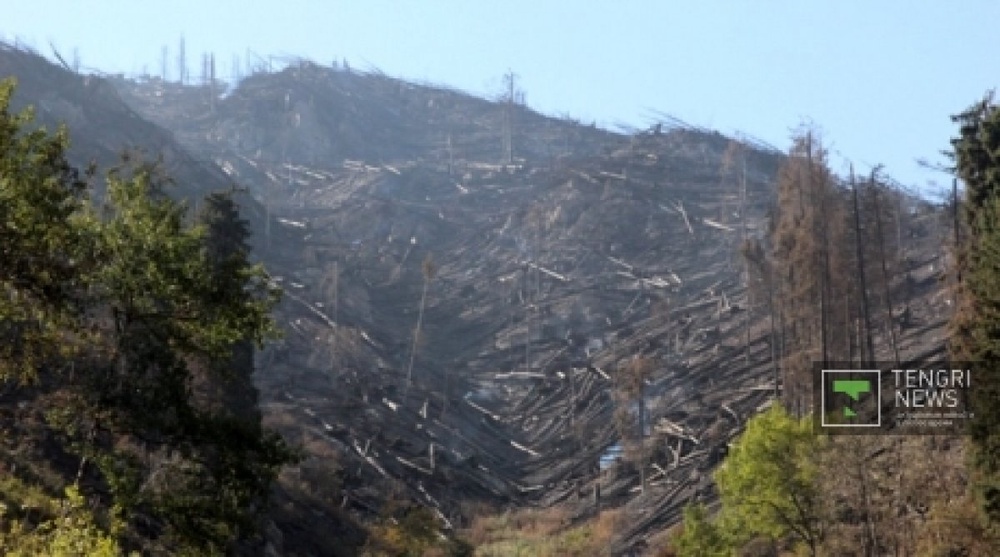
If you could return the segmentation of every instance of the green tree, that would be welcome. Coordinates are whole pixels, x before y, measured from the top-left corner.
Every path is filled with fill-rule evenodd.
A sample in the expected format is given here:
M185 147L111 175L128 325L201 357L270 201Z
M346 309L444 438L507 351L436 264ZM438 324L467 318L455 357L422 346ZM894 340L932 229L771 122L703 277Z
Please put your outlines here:
M30 110L14 116L8 111L14 83L5 80L0 87L0 375L0 381L33 381L34 389L20 391L46 420L46 444L63 443L62 449L81 456L77 479L86 475L107 505L112 523L122 523L122 540L130 547L154 542L202 555L227 551L239 540L251 539L277 469L294 457L281 438L262 429L251 382L252 349L277 333L270 312L280 295L260 265L251 264L246 247L247 229L231 200L213 195L201 225L188 225L185 207L164 195L167 179L155 165L132 159L108 174L106 194L99 208L86 199L86 187L64 157L68 141L63 129L52 136L42 129L31 130ZM36 524L23 540L59 543L63 521L49 533ZM237 383L243 388L230 399L212 396ZM87 526L81 534L103 544ZM73 525L67 533L71 538L82 531ZM52 467L64 473L64 458ZM42 552L55 552L58 544Z
M711 518L706 507L702 504L694 504L686 507L683 512L683 527L681 533L674 538L672 542L673 547L677 552L678 557L730 557L733 553L733 549L718 525Z
M0 382L14 379L22 382L36 380L38 368L68 356L77 343L67 341L80 333L73 299L86 245L72 219L81 205L85 184L64 157L69 138L64 128L51 135L43 128L32 129L33 111L28 109L14 115L9 110L15 84L13 79L0 80Z
M233 384L234 349L252 341L259 345L276 331L269 313L278 296L261 267L249 264L245 247L245 229L223 197L209 197L207 225L185 226L185 207L164 196L162 178L155 167L141 162L109 173L107 198L100 214L92 210L91 226L97 231L99 264L95 270L92 304L110 313L111 330L107 331L109 362L91 376L91 412L107 427L141 438L142 448L138 455L103 447L95 459L127 510L149 514L165 522L168 534L202 551L221 551L253 529L254 509L260 509L278 468L291 458L280 437L264 433L257 419L240 415L208 398L199 405L194 387L204 394L213 392L211 386ZM254 404L254 400L241 400L234 403Z
M990 96L952 119L959 124L959 136L952 141L956 173L965 185L964 227L957 264L957 308L952 321L951 354L954 359L977 362L977 380L972 397L974 413L969 430L972 443L973 484L985 516L994 527L1000 527L1000 407L995 402L1000 399L1000 264L1000 109Z
M737 546L757 536L780 540L790 535L805 544L811 555L815 555L824 536L823 504L818 478L820 451L824 442L812 432L811 418L797 419L790 415L779 405L775 405L747 422L746 430L734 444L726 459L716 472L715 477L723 507L720 519L724 531Z
M8 532L0 532L0 549L6 557L34 557L40 555L52 557L73 557L83 555L90 557L116 557L121 554L119 545L113 537L99 528L94 522L83 497L75 486L71 486L66 489L66 498L58 502L60 508L58 516L32 527L21 521L14 520ZM2 509L0 509L0 519L4 518Z
M247 296L249 285L253 300L270 304L277 300L278 292L268 287L262 266L253 264L250 259L249 239L251 234L249 224L240 214L233 192L215 192L205 198L199 221L205 228L204 246L209 268L209 298L216 300L229 300L236 303ZM195 394L201 404L244 421L259 422L260 416L257 406L257 393L252 380L254 344L250 337L233 343L229 358L220 357L215 363L218 372L212 377L202 378L196 377Z

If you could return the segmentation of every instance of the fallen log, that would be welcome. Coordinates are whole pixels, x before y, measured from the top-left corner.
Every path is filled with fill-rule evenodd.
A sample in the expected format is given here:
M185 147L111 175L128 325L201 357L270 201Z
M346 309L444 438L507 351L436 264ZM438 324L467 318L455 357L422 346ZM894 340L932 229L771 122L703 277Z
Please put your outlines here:
M721 230L729 232L735 232L736 230L732 227L722 224L707 218L703 218L703 223L711 227Z
M630 272L634 270L633 266L626 263L620 259L610 256L606 256L609 260L625 268Z
M596 366L592 366L590 369L594 370L596 372L600 375L606 380L610 381L611 377L605 372L600 368Z
M693 235L694 231L687 214L683 206L682 202L679 201L674 204L676 208L683 218L687 228L690 234Z
M497 421L502 421L502 417L473 402L467 398L464 398L465 402L477 410Z
M426 475L431 475L434 473L430 470L422 467L410 461L399 456L395 456L396 460L402 464L425 474Z
M569 282L568 278L560 274L530 262L526 264L532 268L537 270L547 275L563 282Z
M543 379L547 377L546 374L537 372L498 372L493 376L497 379L520 378Z

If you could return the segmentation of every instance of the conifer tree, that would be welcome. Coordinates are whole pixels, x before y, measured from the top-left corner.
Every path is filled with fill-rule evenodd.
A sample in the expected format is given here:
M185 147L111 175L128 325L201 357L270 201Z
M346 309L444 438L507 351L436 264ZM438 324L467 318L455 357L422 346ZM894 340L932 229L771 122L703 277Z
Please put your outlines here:
M213 193L206 197L199 219L205 230L205 253L210 270L210 296L218 300L243 297L247 292L244 281L256 271L262 271L261 267L253 265L249 258L250 249L249 244L250 232L249 223L240 215L239 207L234 199L235 191ZM211 381L203 381L202 386L207 391L201 394L219 410L227 414L240 419L259 422L260 416L256 408L257 394L252 378L254 367L254 347L251 338L246 338L233 343L231 357L220 359L216 364L220 373ZM277 292L269 292L264 280L254 280L251 286L257 290L255 296L262 300L275 296Z
M185 226L185 207L165 197L157 169L141 161L108 174L108 196L100 219L90 221L100 238L93 304L110 310L113 327L107 335L111 360L94 374L91 411L100 415L107 426L142 438L146 462L108 446L90 446L105 477L115 478L113 492L131 513L155 517L174 541L207 552L225 551L235 539L253 529L253 508L260 509L276 470L291 457L277 437L264 433L257 420L241 418L223 405L198 404L192 386L225 385L233 378L234 349L250 342L260 344L276 332L269 314L278 292L269 285L262 267L249 264L245 249L245 227L234 215L234 206L221 197L209 197L207 225Z
M975 474L971 477L984 514L994 528L1000 528L1000 404L1000 332L1000 244L1000 108L988 97L952 119L959 125L959 136L952 141L956 173L965 185L964 230L958 260L957 310L952 321L951 356L959 360L976 362L977 378L972 395L974 415L970 427Z
M237 540L251 538L277 470L293 456L280 438L263 430L256 412L234 411L233 405L256 406L252 396L236 396L237 400L198 399L198 385L224 387L236 376L248 388L252 362L243 348L272 337L276 330L270 314L280 292L270 284L262 267L250 263L245 247L246 229L231 202L219 196L208 199L209 216L198 226L188 225L185 207L165 196L166 179L156 165L130 160L107 176L107 193L100 208L87 201L86 186L66 160L67 133L32 129L30 110L13 116L8 109L14 83L0 84L0 380L6 388L18 379L35 382L33 389L12 392L27 395L63 454L80 456L76 493L106 501L126 549L144 547L143 540L204 555L230 552Z
M9 108L15 85L13 78L0 82L0 382L12 379L23 381L36 380L39 367L54 363L53 356L70 356L67 332L79 334L76 295L81 284L76 280L85 262L88 242L74 225L73 219L81 206L85 183L65 159L64 153L68 146L68 135L64 128L52 134L41 128L30 129L34 113L30 108L14 115Z

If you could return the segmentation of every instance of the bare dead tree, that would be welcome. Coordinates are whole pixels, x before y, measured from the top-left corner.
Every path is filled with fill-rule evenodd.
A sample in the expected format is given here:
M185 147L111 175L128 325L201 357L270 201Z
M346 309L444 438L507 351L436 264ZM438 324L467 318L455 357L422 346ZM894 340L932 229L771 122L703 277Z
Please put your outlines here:
M897 366L900 362L900 355L896 332L890 282L886 259L885 240L882 223L882 212L879 200L879 190L876 178L878 166L872 170L870 182L872 189L873 205L876 227L877 244L881 270L883 290L887 314L886 319L889 335L891 348L894 355L894 360Z
M208 84L208 56L206 52L202 52L201 69L201 83L202 87L206 87Z
M959 208L960 202L958 192L957 178L954 178L952 186L952 209L954 241L954 246L957 255L961 246L961 224L959 214Z
M513 72L509 71L504 75L505 87L509 92L505 93L506 101L504 109L503 132L503 160L505 164L510 164L513 162L512 151L512 117L514 97L514 87L516 76Z
M781 357L780 350L778 319L779 310L775 298L776 285L774 275L773 263L769 260L766 250L759 240L746 238L741 247L741 253L745 261L750 278L748 282L748 294L759 293L763 290L769 321L770 355L775 387L775 398L779 395L780 374L779 361Z
M828 187L825 174L821 172L817 172L814 165L813 156L812 138L811 133L807 138L809 142L807 149L809 176L810 182L817 180L817 184L810 187L810 191L819 197L820 218L814 220L819 229L818 234L820 239L819 246L820 271L819 275L820 321L820 335L821 355L823 363L829 361L829 309L831 275L830 256L830 241L828 212Z
M867 285L865 274L865 263L860 215L860 210L858 196L858 190L852 165L850 171L850 179L853 197L854 223L856 242L856 253L860 294L861 312L864 328L863 347L867 350L862 352L861 362L873 361L875 357L871 324Z
M640 475L640 486L644 491L646 487L645 467L647 456L647 449L645 436L646 422L645 386L652 374L653 366L649 359L642 357L635 357L615 374L617 407L615 414L616 423L626 452L626 458L636 466ZM637 411L634 416L631 408L635 405Z
M182 34L179 40L179 51L177 60L178 70L178 81L181 85L185 85L187 74L187 67L185 47L185 40Z
M209 54L209 83L210 105L210 109L213 113L215 111L216 97L216 66L214 53Z
M515 105L524 104L524 100L525 96L524 91L516 88L516 81L519 76L510 70L503 76L504 85L504 92L501 99L504 103L504 111L502 129L502 134L503 160L504 164L513 164L513 131L514 109Z
M744 261L744 280L747 290L748 288L747 302L744 314L745 348L745 363L750 364L751 328L751 322L753 305L749 296L750 278L750 266L749 261ZM741 240L744 244L748 238L748 225L747 221L748 203L746 173L746 155L744 151L742 158L741 187L740 217L741 219Z
M161 49L161 80L165 83L168 77L168 45L163 45Z
M414 331L407 372L407 379L406 390L407 394L412 382L412 373L419 340L421 335L422 323L425 308L428 289L430 283L433 279L436 272L436 267L431 256L428 254L425 258L422 264L423 284L418 314L418 319Z
M778 182L778 204L770 235L770 244L775 270L773 276L781 334L781 360L784 373L784 398L793 412L799 416L811 403L809 392L812 362L822 358L829 359L833 332L831 316L834 262L830 251L836 249L838 275L842 274L845 227L834 227L829 221L844 212L835 200L830 172L826 163L826 151L809 128L795 138L790 155L779 171Z

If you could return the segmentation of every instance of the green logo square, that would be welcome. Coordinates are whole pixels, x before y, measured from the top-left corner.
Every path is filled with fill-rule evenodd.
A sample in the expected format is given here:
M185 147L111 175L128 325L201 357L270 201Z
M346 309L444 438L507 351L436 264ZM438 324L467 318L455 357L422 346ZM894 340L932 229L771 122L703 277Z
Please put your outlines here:
M881 370L831 370L823 369L821 379L821 428L879 428L882 424L881 401Z

